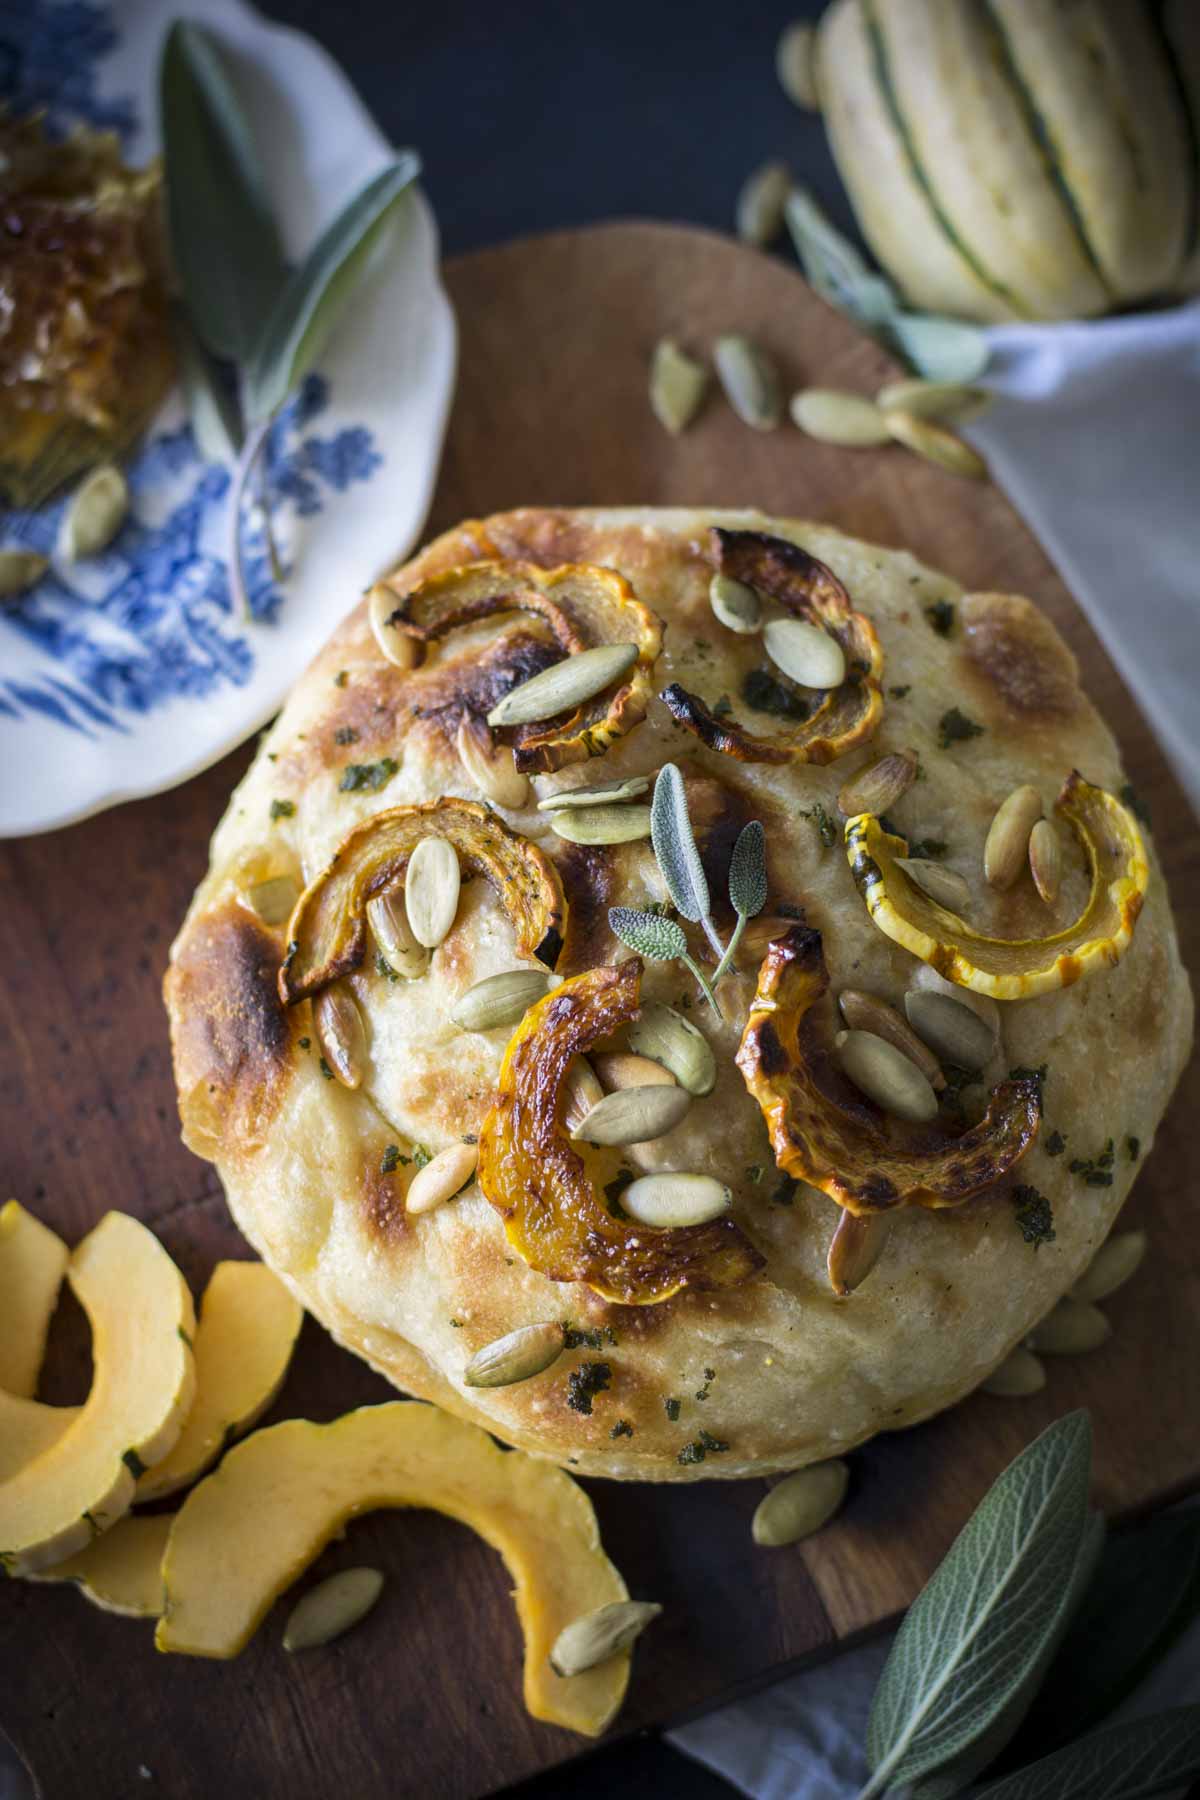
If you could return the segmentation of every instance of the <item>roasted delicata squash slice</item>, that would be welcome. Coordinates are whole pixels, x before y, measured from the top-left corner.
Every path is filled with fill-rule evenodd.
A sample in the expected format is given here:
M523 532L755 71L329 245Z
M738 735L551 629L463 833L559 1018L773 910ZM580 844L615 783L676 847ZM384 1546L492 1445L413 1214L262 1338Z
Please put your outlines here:
M108 1612L128 1617L157 1618L162 1614L163 1593L161 1565L174 1515L161 1514L152 1516L127 1515L73 1557L33 1575L30 1579L47 1583L73 1582L91 1603Z
M547 570L527 562L495 560L460 566L432 576L407 593L400 593L387 625L424 644L486 617L517 611L542 619L565 657L605 644L632 643L638 646L638 659L618 685L564 716L540 724L513 727L513 759L519 772L549 772L600 754L644 719L652 690L652 670L663 645L661 619L639 601L628 581L613 569L590 565L565 565Z
M567 908L557 868L536 845L517 834L484 805L460 799L444 799L424 804L386 809L367 818L346 837L324 871L313 880L298 901L289 926L289 948L279 975L280 996L288 1005L313 994L361 964L367 947L366 902L403 876L416 845L427 836L442 836L455 848L464 873L486 878L514 926L518 956L536 957L552 968L562 946Z
M160 1499L190 1484L207 1469L229 1442L249 1429L271 1405L283 1383L303 1318L303 1309L272 1270L262 1263L226 1260L215 1267L204 1294L194 1342L196 1377L196 1396L181 1435L167 1458L148 1470L138 1481L134 1504Z
M832 1060L832 1029L823 1033L814 1011L829 987L819 931L797 925L769 946L736 1059L749 1092L760 1104L778 1167L830 1195L848 1211L860 1215L885 1212L906 1204L937 1208L956 1205L1002 1178L1021 1159L1038 1134L1041 1111L1040 1085L1035 1077L1007 1080L993 1090L985 1119L959 1136L951 1136L941 1124L916 1125L889 1118L847 1082Z
M12 1574L29 1574L71 1556L128 1511L140 1471L165 1458L177 1440L194 1395L195 1377L191 1342L195 1325L191 1296L183 1277L154 1235L132 1217L110 1212L76 1249L67 1268L68 1280L89 1318L92 1332L93 1380L89 1398L53 1443L0 1485L0 1563Z
M10 1395L28 1397L34 1394L45 1350L46 1336L70 1253L61 1239L13 1199L0 1208L0 1388Z
M376 1508L430 1508L459 1520L499 1551L515 1584L515 1601L525 1640L525 1703L533 1716L592 1736L601 1733L620 1707L628 1680L629 1654L620 1654L582 1675L561 1679L550 1669L549 1652L564 1625L600 1606L629 1598L624 1582L603 1551L591 1501L562 1469L518 1451L502 1452L485 1431L417 1401L364 1406L325 1425L296 1419L258 1431L230 1452L217 1470L194 1489L176 1516L164 1559L165 1609L155 1637L159 1649L215 1658L232 1658L245 1646L270 1607L350 1520Z
M480 1133L478 1179L482 1192L503 1217L509 1243L530 1267L558 1282L584 1282L603 1297L618 1304L656 1304L684 1287L718 1288L745 1281L763 1261L730 1219L681 1228L656 1229L612 1213L560 1120L564 1083L574 1058L638 1017L642 963L634 957L615 967L599 966L565 982L526 1013L509 1043L499 1077L497 1097Z
M937 970L947 980L998 1000L1021 1000L1071 985L1093 970L1114 965L1128 948L1148 885L1149 868L1142 836L1134 814L1119 800L1073 771L1064 784L1053 809L1075 832L1087 862L1091 889L1084 909L1071 926L1040 939L1006 940L984 935L923 893L896 864L908 852L904 840L890 835L875 815L865 813L849 820L845 828L846 850L854 878L876 925L890 938Z
M676 719L710 749L746 762L827 764L872 738L883 716L882 689L883 655L877 634L867 618L853 609L847 590L827 566L791 541L752 531L711 530L711 559L716 570L769 596L797 618L824 629L842 646L848 675L840 687L825 692L807 718L778 735L756 735L731 712L718 716L703 700L674 682L660 696Z
M17 1396L0 1389L0 1483L6 1482L20 1470L55 1445L78 1415L80 1408L45 1404L24 1396Z

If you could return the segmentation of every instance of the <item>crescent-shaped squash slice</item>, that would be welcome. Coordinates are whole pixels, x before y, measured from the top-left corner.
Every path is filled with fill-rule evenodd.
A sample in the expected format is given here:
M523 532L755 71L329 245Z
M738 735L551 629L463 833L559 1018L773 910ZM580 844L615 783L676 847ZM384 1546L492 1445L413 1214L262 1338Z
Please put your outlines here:
M158 1618L163 1608L162 1561L174 1515L162 1514L153 1516L127 1515L77 1554L32 1576L32 1580L47 1583L74 1582L89 1601L105 1611L128 1617Z
M47 1333L70 1252L60 1238L13 1199L0 1208L0 1389L19 1397L33 1396L44 1354Z
M644 719L652 692L651 676L662 647L662 620L639 601L628 581L615 570L598 566L569 564L548 570L522 561L487 561L454 568L433 576L399 597L387 625L424 644L446 635L454 629L494 615L518 611L543 619L565 657L603 644L636 643L639 657L621 684L555 721L513 728L514 763L520 772L549 772L602 753Z
M568 1475L547 1461L499 1448L485 1431L417 1401L366 1406L323 1425L295 1419L258 1431L228 1454L218 1469L194 1489L176 1516L164 1559L165 1608L155 1636L158 1649L216 1658L232 1658L245 1646L270 1607L350 1520L378 1508L430 1508L463 1522L499 1551L515 1584L515 1601L525 1640L524 1700L532 1716L590 1735L599 1735L615 1715L627 1688L629 1656L623 1652L582 1675L560 1679L551 1670L548 1651L568 1622L605 1604L629 1598L624 1582L602 1549L592 1503Z
M1073 771L1064 784L1053 810L1074 829L1087 861L1091 889L1083 910L1071 926L1040 939L1008 940L986 936L924 894L896 863L908 853L904 840L890 835L875 815L864 813L847 821L844 840L853 876L876 925L889 937L937 970L947 980L998 1000L1020 1000L1069 986L1097 968L1114 966L1129 945L1149 881L1149 867L1140 830L1132 812L1119 800Z
M0 1485L0 1563L13 1575L29 1574L75 1553L129 1510L137 1473L165 1457L178 1438L194 1395L195 1379L191 1340L194 1327L193 1300L182 1276L155 1236L134 1218L110 1212L77 1247L68 1266L68 1280L89 1318L92 1332L93 1382L87 1401L52 1444Z
M891 1119L840 1075L813 1014L829 985L819 931L797 926L769 945L736 1059L749 1092L760 1104L778 1167L825 1192L850 1212L861 1215L884 1212L906 1204L935 1208L954 1206L999 1180L1018 1162L1036 1138L1041 1114L1040 1086L1036 1078L1011 1079L994 1088L986 1118L957 1137L936 1122L920 1126Z
M254 1425L275 1399L284 1380L303 1318L303 1309L273 1271L260 1262L228 1261L217 1264L205 1289L195 1336L196 1396L183 1430L169 1456L140 1476L134 1498L135 1504L160 1499L194 1482L227 1445Z
M21 1469L51 1448L74 1421L80 1408L51 1405L0 1390L0 1483L6 1482Z
M529 1266L557 1282L582 1282L617 1304L655 1304L684 1287L713 1288L739 1284L762 1266L762 1259L730 1219L684 1228L656 1229L610 1211L588 1169L563 1129L560 1117L563 1084L574 1057L638 1017L642 963L634 957L616 966L598 966L565 982L527 1012L510 1040L500 1072L497 1097L480 1133L478 1180L482 1192L503 1217L509 1243Z
M453 844L465 873L484 877L492 887L514 926L518 955L538 958L552 968L562 946L567 907L557 869L541 850L481 804L460 799L445 799L418 805L386 809L367 818L345 838L326 869L311 882L298 901L290 922L288 950L279 974L280 996L287 1005L313 994L362 963L367 943L365 908L372 896L403 876L417 843L426 836L441 836Z
M824 629L837 640L845 655L847 676L839 688L825 692L809 717L788 730L768 737L755 734L730 712L717 716L703 700L674 682L660 696L678 722L699 737L708 748L746 762L827 764L872 738L883 716L882 689L883 655L877 634L867 618L854 610L845 587L827 566L794 543L759 532L712 529L712 561L719 572L771 596L792 615Z

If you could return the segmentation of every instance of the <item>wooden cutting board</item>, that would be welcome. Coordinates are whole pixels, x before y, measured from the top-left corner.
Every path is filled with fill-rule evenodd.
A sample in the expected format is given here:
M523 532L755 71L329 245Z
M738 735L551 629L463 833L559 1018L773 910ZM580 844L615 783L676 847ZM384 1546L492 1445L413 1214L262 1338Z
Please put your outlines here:
M715 503L814 517L916 553L970 585L1029 593L1052 615L1080 658L1088 689L1121 738L1131 779L1151 807L1191 967L1200 962L1200 840L1183 798L1113 668L1038 546L996 489L960 481L895 450L855 452L823 447L790 428L759 436L715 402L678 442L654 424L644 395L648 352L664 332L702 348L723 330L745 330L774 351L789 381L875 390L891 365L781 263L709 234L652 225L618 225L542 238L457 260L446 271L463 338L460 384L430 530L516 503ZM369 1517L320 1559L319 1572L366 1561L387 1571L386 1597L366 1624L328 1651L292 1660L281 1652L278 1608L240 1659L226 1665L155 1655L148 1626L98 1613L71 1591L12 1582L0 1598L0 1723L20 1746L49 1800L124 1800L138 1792L204 1800L219 1792L262 1800L478 1795L579 1754L582 1742L527 1719L520 1702L520 1641L500 1561L465 1531L432 1514ZM1097 1503L1120 1514L1148 1508L1200 1485L1195 1371L1200 1360L1200 1229L1190 1129L1200 1111L1200 1080L1191 1068L1128 1209L1152 1233L1153 1251L1137 1280L1107 1304L1115 1336L1098 1354L1053 1365L1045 1393L1022 1403L979 1396L938 1420L857 1451L850 1499L838 1521L804 1547L754 1552L748 1525L763 1484L714 1482L682 1489L591 1483L606 1544L635 1592L667 1603L639 1653L622 1728L672 1720L762 1682L895 1614L911 1600L994 1475L1049 1420L1073 1406L1090 1406L1096 1426ZM159 1232L198 1290L217 1257L245 1255L211 1170L180 1146L160 988L169 943L205 865L208 838L250 754L245 749L179 790L1 850L0 1120L9 1189L74 1240L112 1206L135 1212ZM330 1416L391 1391L310 1322L273 1418ZM86 1333L68 1308L44 1396L66 1401L87 1390Z

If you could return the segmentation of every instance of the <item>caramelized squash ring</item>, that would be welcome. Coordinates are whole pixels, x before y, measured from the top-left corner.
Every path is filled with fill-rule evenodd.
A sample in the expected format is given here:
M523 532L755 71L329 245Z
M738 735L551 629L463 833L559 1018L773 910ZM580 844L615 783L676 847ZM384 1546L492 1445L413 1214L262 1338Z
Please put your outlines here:
M954 983L999 1000L1020 1000L1069 986L1097 968L1114 966L1129 946L1149 881L1149 868L1141 833L1134 815L1121 801L1072 771L1055 802L1055 812L1074 829L1087 861L1091 887L1085 908L1071 926L1040 939L1008 940L986 936L924 894L896 863L908 850L903 840L890 835L875 815L865 813L846 822L845 843L852 874L875 923L885 934Z
M741 1283L762 1266L762 1259L729 1218L679 1229L657 1229L611 1214L562 1128L559 1117L562 1086L572 1059L638 1016L642 962L632 958L616 966L599 966L567 981L527 1012L510 1041L499 1077L497 1098L480 1133L478 1180L483 1193L502 1216L510 1245L529 1266L557 1282L584 1282L604 1298L618 1304L654 1304L683 1288L711 1289Z
M514 927L518 955L535 956L552 968L561 948L567 908L557 868L537 846L517 834L484 805L460 799L444 799L423 804L386 809L368 817L345 838L325 870L312 881L299 898L290 921L288 951L279 974L280 998L289 1005L312 995L362 963L367 946L366 904L375 894L402 877L418 841L431 834L446 838L457 851L464 873L484 877L492 887Z
M950 1136L941 1124L914 1125L891 1119L844 1080L815 1027L814 1010L830 986L819 931L797 925L769 946L736 1060L750 1094L760 1104L778 1167L825 1192L850 1212L864 1216L911 1204L935 1209L957 1205L1006 1175L1031 1146L1038 1132L1041 1113L1040 1085L1035 1078L1010 1079L994 1088L985 1119L959 1136Z
M808 719L779 735L759 736L728 714L717 717L705 702L674 682L660 696L678 722L714 751L748 762L827 764L872 738L883 716L882 678L883 656L877 634L867 617L853 610L847 590L828 567L793 542L758 532L712 529L712 562L719 572L769 595L794 616L825 629L836 639L846 655L847 677L839 688L827 691Z

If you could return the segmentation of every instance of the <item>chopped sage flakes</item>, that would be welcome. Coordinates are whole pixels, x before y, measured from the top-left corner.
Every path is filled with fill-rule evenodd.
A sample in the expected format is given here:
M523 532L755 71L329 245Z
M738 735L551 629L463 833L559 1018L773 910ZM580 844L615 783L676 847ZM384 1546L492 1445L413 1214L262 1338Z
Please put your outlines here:
M949 637L952 633L956 618L955 606L949 601L941 599L924 608L925 615L932 629L940 636Z
M1058 1130L1052 1130L1046 1139L1044 1145L1045 1152L1048 1156L1055 1157L1062 1154L1066 1147L1066 1138Z
M701 1402L708 1399L711 1388L711 1383L715 1380L716 1374L715 1369L705 1368L703 1372L704 1382L703 1387L695 1392L694 1398Z
M771 1193L770 1199L773 1204L792 1207L799 1184L798 1179L784 1173L780 1178Z
M822 845L826 848L832 847L838 840L840 834L837 822L820 802L816 802L810 809L800 809L800 816L815 822Z
M888 691L890 696L898 700L906 697L911 690L911 684L900 684L890 686Z
M338 672L333 679L335 686L341 688L345 686L349 679L349 671L344 669Z
M623 1437L633 1437L634 1429L628 1420L622 1419L616 1422L610 1432L610 1438L614 1440Z
M669 1397L664 1399L664 1406L667 1418L673 1423L679 1420L681 1409L681 1401L677 1398Z
M1015 1210L1016 1222L1026 1243L1032 1243L1036 1251L1044 1243L1054 1242L1056 1235L1053 1225L1053 1215L1050 1201L1035 1188L1027 1184L1015 1187L1011 1195Z
M298 1047L303 1051L308 1051L311 1045L311 1038L304 1036L298 1039Z
M418 1144L413 1146L413 1156L412 1160L417 1170L424 1168L432 1159L432 1153L423 1146Z
M1038 1083L1039 1089L1043 1088L1048 1075L1048 1064L1044 1063L1036 1067L1019 1065L1010 1069L1008 1075L1008 1080L1034 1080Z
M402 1156L398 1146L394 1144L390 1144L384 1149L379 1166L380 1173L384 1175L391 1174L402 1163L407 1164L411 1159Z
M564 1348L570 1350L582 1347L598 1350L603 1349L606 1343L610 1346L616 1346L618 1340L611 1326L605 1326L592 1329L572 1327L568 1322L563 1321L562 1326Z
M384 757L373 763L347 765L343 771L339 786L340 792L354 792L359 791L376 792L386 786L398 771L399 764L394 758Z
M971 719L955 706L945 712L939 721L938 732L939 747L944 750L949 748L952 743L966 741L984 734L984 728Z
M1110 1187L1113 1183L1112 1171L1115 1160L1114 1140L1110 1137L1097 1157L1088 1159L1074 1158L1068 1166L1071 1173L1082 1177L1086 1185L1093 1187Z
M273 799L270 804L269 815L272 823L280 818L293 817L296 811L295 803L287 799Z
M611 1381L611 1366L606 1362L585 1362L572 1372L568 1380L567 1406L583 1415L592 1415L594 1396L609 1388Z
M334 740L336 745L345 746L357 742L360 734L353 726L344 726L338 728L334 734Z
M730 1449L729 1443L719 1439L701 1428L697 1440L684 1446L677 1456L677 1462L683 1465L699 1464L705 1460L707 1454L724 1454Z
M930 838L909 841L908 855L909 859L936 860L945 856L948 850L947 841Z
M1130 1162L1135 1162L1139 1159L1141 1150L1140 1140L1137 1136L1129 1135L1124 1142Z
M810 710L808 702L797 692L777 679L768 669L759 667L748 672L741 685L742 698L752 710L800 722L807 720Z

